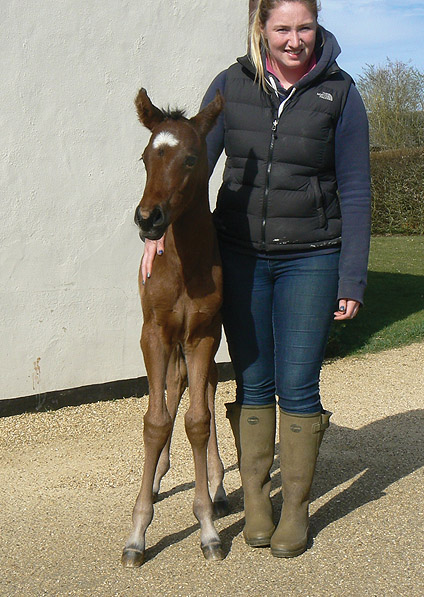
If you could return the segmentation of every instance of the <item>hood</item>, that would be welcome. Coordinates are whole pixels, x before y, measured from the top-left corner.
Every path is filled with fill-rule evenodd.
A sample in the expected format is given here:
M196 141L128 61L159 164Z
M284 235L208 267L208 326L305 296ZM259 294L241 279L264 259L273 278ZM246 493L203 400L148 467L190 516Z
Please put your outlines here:
M311 71L296 84L296 88L300 88L308 85L313 80L315 80L325 73L332 72L339 69L336 63L336 58L341 54L341 49L334 35L321 26L318 26L316 43L315 47L315 51L317 63L313 70Z

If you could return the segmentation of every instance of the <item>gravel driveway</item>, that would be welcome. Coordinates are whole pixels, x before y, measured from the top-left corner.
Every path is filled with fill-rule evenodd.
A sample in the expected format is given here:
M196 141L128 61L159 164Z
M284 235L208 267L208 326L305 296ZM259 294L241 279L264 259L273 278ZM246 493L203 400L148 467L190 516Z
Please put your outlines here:
M184 596L338 596L424 596L424 434L424 343L361 358L348 358L324 365L322 387L324 406L335 413L321 450L311 503L311 524L313 541L305 554L292 560L272 558L268 548L252 549L245 544L240 533L243 525L242 497L232 436L224 414L224 402L233 399L234 382L219 383L217 402L217 421L221 452L226 469L225 485L230 499L231 514L215 522L228 556L220 563L205 563L199 545L199 529L192 513L193 471L190 447L184 433L183 404L178 417L172 452L172 467L162 483L162 499L155 505L155 518L148 532L146 562L141 569L125 570L120 565L121 551L130 527L131 510L139 487L142 459L141 424L148 400L135 398L70 407L46 413L31 413L0 419L1 489L1 514L0 595L11 596ZM280 507L278 458L273 467L273 493L276 512Z

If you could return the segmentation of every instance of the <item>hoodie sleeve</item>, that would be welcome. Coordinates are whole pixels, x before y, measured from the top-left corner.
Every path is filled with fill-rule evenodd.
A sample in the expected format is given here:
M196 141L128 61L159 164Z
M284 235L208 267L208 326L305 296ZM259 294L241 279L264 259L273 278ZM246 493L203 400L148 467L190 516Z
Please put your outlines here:
M209 175L211 175L222 152L224 147L224 111L222 111L217 120L216 124L206 137L208 157L209 167ZM214 79L206 92L201 104L201 109L202 109L213 100L218 89L224 97L227 73L227 72L223 71Z
M371 198L368 120L363 102L354 84L352 84L348 94L345 106L336 128L335 141L335 152L336 172L342 216L342 242L339 271L339 283L338 298L353 299L362 303L367 280L367 269L370 241L371 219Z

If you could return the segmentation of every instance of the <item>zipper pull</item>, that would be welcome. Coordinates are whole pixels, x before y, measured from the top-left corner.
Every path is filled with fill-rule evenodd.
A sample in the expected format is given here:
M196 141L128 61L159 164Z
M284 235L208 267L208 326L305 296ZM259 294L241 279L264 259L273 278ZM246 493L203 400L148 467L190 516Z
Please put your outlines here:
M276 119L273 121L272 128L272 132L275 132L277 128L278 124L278 119Z

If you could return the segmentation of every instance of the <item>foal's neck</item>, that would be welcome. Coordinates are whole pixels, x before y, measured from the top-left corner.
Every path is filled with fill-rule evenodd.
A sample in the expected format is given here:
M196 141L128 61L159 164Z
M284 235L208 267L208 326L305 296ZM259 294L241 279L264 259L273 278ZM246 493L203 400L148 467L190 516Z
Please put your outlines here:
M170 249L175 251L177 257L181 263L198 267L201 261L207 262L214 254L216 250L216 240L215 231L209 205L208 191L207 187L196 192L190 202L190 207L170 226Z

